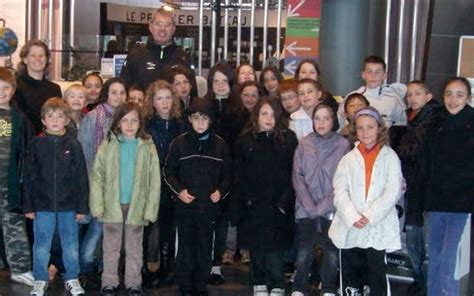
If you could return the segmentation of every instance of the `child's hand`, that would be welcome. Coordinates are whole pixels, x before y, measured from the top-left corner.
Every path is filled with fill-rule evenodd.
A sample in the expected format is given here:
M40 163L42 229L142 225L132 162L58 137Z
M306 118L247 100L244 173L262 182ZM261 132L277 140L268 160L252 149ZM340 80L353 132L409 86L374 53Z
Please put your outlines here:
M221 199L221 195L219 191L217 190L209 196L211 197L210 198L214 204L215 203L217 202Z
M184 189L179 193L178 198L182 200L184 203L188 204L192 202L195 198L195 197L188 193L187 189Z
M362 215L362 217L357 221L353 224L353 226L359 229L361 229L366 226L369 222L369 221L366 217Z
M35 219L35 213L33 212L29 212L31 213L25 213L25 217L29 219Z
M84 219L85 215L83 214L76 214L75 218L77 223L79 221L83 219Z

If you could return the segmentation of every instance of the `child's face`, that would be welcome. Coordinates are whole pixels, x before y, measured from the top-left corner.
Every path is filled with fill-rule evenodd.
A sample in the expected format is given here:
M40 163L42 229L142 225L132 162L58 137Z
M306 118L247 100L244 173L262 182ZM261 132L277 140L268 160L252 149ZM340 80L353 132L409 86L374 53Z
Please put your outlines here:
M246 86L242 91L240 96L241 96L242 103L245 108L250 112L253 110L257 103L259 99L259 95L257 87L253 86Z
M345 113L348 120L351 120L356 113L361 109L367 107L368 107L364 101L358 98L354 98L356 99L353 99L347 104Z
M178 74L174 76L173 89L180 99L185 98L187 98L190 94L192 87L192 86L190 82L187 77L183 74Z
M143 106L144 98L145 96L143 92L144 91L133 89L130 91L129 92L129 100L136 103L140 106Z
M52 133L56 133L64 131L65 127L69 122L70 120L68 116L61 110L56 110L48 112L42 117L42 122L46 128L46 131Z
M372 116L360 115L356 120L356 131L358 140L365 145L367 149L370 149L376 145L378 140L378 136L379 126L376 120Z
M90 76L84 81L84 86L87 92L87 102L89 103L93 103L97 101L100 95L101 87L102 89L102 84L98 77L94 76Z
M45 51L42 47L38 46L31 46L24 60L25 65L26 63L28 73L43 73L46 67L47 63L47 59Z
M258 122L259 130L262 131L272 131L275 127L276 122L273 108L268 104L264 104L260 109L259 113Z
M172 109L173 103L173 99L171 91L168 89L162 89L158 90L153 98L153 106L158 114L159 114L161 118L165 119L169 119Z
M322 108L322 109L317 110L313 119L313 125L315 132L321 136L325 136L326 135L332 130L334 122L332 116L331 112L326 108Z
M126 98L127 97L125 88L123 84L119 83L115 83L111 84L109 89L107 103L110 105L114 108L118 107L120 105L125 102Z
M263 85L268 92L268 93L273 94L274 94L278 91L279 83L276 77L272 71L266 71L263 77Z
M444 93L444 101L445 107L448 111L448 112L452 114L456 114L464 108L467 104L470 98L468 95L468 91L465 85L459 81L455 81L446 86Z
M73 111L80 111L85 107L86 103L86 94L82 91L79 89L71 89L65 98L66 103L70 106Z
M188 118L192 126L194 131L199 134L203 133L209 129L210 123L210 118L206 115L199 112L198 112L191 114Z
M240 84L247 81L255 81L255 79L254 72L252 67L248 65L244 65L239 69L238 78L238 83Z
M138 112L136 110L132 110L121 119L119 123L119 128L123 136L127 139L132 139L136 138L136 135L139 129L140 124L140 120Z
M307 62L301 65L298 75L298 80L301 80L307 78L317 81L318 77L318 74L313 64Z
M213 91L216 96L228 96L230 92L230 87L228 78L222 73L220 71L216 71L214 76L213 79Z
M304 109L308 110L312 110L318 103L322 95L322 92L316 88L313 84L309 83L298 84L298 98L300 101Z
M9 107L10 101L13 96L15 90L11 84L3 80L0 80L0 108L5 109L9 109Z
M281 98L282 107L290 114L298 110L301 106L301 104L297 94L295 91L289 90L291 91L288 91L282 92L280 96Z
M407 91L407 98L408 106L413 110L417 112L423 108L426 104L426 103L432 99L432 95L431 93L427 93L425 88L419 84L413 83L409 85Z
M383 68L383 64L373 63L366 63L364 67L364 71L362 73L362 77L365 82L367 87L370 88L375 88L381 86L386 78L386 73Z

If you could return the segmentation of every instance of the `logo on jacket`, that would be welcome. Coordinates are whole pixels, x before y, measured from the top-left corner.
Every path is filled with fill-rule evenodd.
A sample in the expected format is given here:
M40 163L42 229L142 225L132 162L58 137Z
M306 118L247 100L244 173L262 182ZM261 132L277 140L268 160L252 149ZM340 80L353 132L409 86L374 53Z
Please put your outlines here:
M146 69L149 70L155 70L156 68L156 64L152 62L146 62Z
M3 119L1 119L0 122L0 137L11 137L12 131L12 126L11 122L9 122Z

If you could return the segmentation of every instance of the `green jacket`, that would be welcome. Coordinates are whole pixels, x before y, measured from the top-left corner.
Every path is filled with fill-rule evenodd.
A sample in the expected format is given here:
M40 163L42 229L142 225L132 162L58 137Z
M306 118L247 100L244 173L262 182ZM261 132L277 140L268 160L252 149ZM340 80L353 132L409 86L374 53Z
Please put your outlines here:
M90 177L90 194L89 205L92 216L99 217L102 222L111 223L119 223L124 221L120 204L119 183L119 159L120 151L118 139L112 133L109 142L106 137L100 146L96 155ZM125 224L136 225L146 225L157 220L160 201L160 190L161 182L159 158L154 144L151 139L145 140L139 139L135 166L135 175L131 201L128 216L125 220Z

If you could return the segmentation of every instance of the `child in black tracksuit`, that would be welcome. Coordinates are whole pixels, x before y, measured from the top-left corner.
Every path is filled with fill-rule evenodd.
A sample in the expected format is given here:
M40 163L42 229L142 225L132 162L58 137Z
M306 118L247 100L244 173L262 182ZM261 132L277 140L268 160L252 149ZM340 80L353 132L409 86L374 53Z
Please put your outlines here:
M164 178L169 187L178 197L175 203L175 214L178 236L178 252L176 260L176 276L182 295L193 295L196 291L200 295L207 295L206 285L211 268L212 237L215 220L220 211L219 202L227 197L231 183L231 162L228 149L224 140L215 134L209 129L213 112L211 102L207 99L196 99L191 104L188 119L192 126L192 130L179 136L172 142L164 169Z

